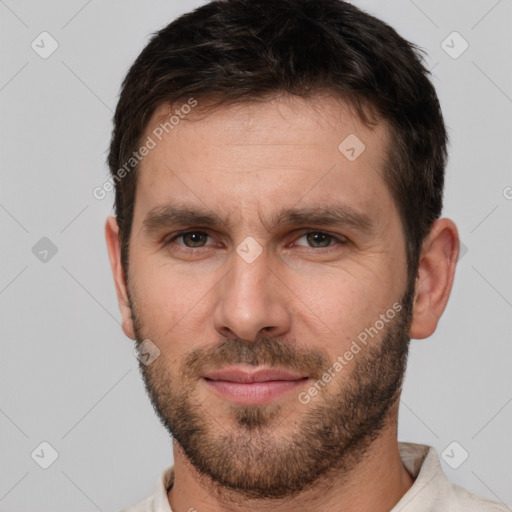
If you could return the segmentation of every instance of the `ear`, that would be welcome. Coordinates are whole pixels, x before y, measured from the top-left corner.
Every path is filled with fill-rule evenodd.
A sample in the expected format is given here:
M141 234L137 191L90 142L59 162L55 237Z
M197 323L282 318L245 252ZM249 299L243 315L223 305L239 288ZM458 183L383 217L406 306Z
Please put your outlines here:
M431 336L437 327L439 319L444 311L452 288L460 245L458 233L456 226L450 219L443 218L436 221L422 247L416 284L413 311L413 317L409 333L410 337L416 339L422 339Z
M122 328L124 333L130 338L134 340L136 339L128 296L125 277L121 262L121 255L119 235L119 226L115 217L111 216L107 218L105 229L105 233L108 252L113 275L115 284L119 307L121 312L122 320Z

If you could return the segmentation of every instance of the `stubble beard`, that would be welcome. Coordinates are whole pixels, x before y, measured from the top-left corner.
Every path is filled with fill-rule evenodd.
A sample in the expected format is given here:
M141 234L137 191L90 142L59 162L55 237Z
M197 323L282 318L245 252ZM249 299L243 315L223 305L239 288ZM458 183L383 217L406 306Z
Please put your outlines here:
M389 422L397 420L390 413L398 402L407 361L413 294L411 288L401 300L402 310L383 328L379 341L371 340L342 371L345 378L337 376L307 405L296 402L300 415L291 428L279 405L240 406L232 404L230 425L223 425L200 401L196 392L197 380L205 366L217 368L227 364L244 364L276 366L290 369L307 370L306 374L320 376L332 363L319 351L300 350L275 338L264 338L251 344L235 339L227 339L212 348L194 350L185 357L178 376L169 372L162 356L150 365L139 364L147 392L158 417L195 469L218 487L228 489L242 498L252 499L289 498L309 488L322 477L335 473L338 482L346 476L361 462L370 446L380 435ZM132 303L132 312L137 342L142 342L146 330Z

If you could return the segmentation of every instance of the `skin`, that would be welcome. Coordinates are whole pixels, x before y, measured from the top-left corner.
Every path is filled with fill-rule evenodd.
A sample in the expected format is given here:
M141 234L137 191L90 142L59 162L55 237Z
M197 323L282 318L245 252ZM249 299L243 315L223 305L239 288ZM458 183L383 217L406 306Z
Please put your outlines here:
M156 364L177 376L182 362L192 349L213 348L221 341L232 336L250 343L263 333L277 337L298 348L312 349L324 355L330 363L349 348L352 341L403 296L407 283L405 242L398 210L381 174L390 138L386 125L380 123L370 131L343 101L329 97L302 99L283 97L266 102L224 106L208 115L200 114L200 106L168 134L144 159L139 170L130 247L128 284L121 265L118 226L114 216L106 220L106 238L125 335L137 339L130 301L137 303L137 314L146 338L150 338L162 352ZM397 439L398 401L389 411L386 424L358 462L347 471L340 468L319 479L315 485L291 497L267 501L248 498L216 484L195 469L178 443L174 441L175 482L167 497L173 510L237 511L255 507L259 510L295 511L302 509L333 511L352 510L383 512L390 510L414 483L400 460ZM434 332L447 303L453 282L459 247L457 228L450 219L437 219L422 248L409 331L410 338L426 338ZM371 234L353 226L282 225L271 230L269 219L284 207L322 207L330 203L343 204L365 214L372 224ZM213 229L190 224L167 227L149 233L143 221L153 209L177 202L215 210L224 222ZM196 379L193 389L195 399L216 433L239 428L229 402ZM275 439L286 438L302 420L307 410L292 392L276 398L279 419L272 433ZM338 145L351 133L365 143L365 151L352 163L339 152ZM189 229L209 234L202 247L191 249L183 238L164 245L178 231ZM249 264L235 250L249 235L264 249L259 257ZM338 383L321 391L328 402L349 383L353 369L350 365L337 377ZM329 247L312 246L305 235L314 231L334 235ZM173 110L162 105L151 118L144 137L151 134L161 118ZM298 391L308 390L314 380L310 379ZM377 336L371 343L378 346L383 336Z

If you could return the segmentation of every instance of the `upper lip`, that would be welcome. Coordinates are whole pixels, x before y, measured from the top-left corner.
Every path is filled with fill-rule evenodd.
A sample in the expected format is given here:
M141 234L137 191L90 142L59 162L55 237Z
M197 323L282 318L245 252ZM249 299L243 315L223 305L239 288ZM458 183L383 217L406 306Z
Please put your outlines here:
M284 380L290 381L304 379L306 376L294 373L283 369L271 368L261 368L243 369L239 367L227 367L222 369L209 372L203 376L204 378L212 380L226 381L244 383L251 383Z

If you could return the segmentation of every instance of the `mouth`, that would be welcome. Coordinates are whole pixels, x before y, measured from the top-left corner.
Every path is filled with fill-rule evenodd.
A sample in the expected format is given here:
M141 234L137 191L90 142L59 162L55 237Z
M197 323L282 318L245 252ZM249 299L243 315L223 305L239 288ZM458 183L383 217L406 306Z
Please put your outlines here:
M295 373L284 369L241 366L232 366L210 372L202 377L207 386L223 399L227 399L238 405L260 405L265 404L301 386L308 380L308 376Z

